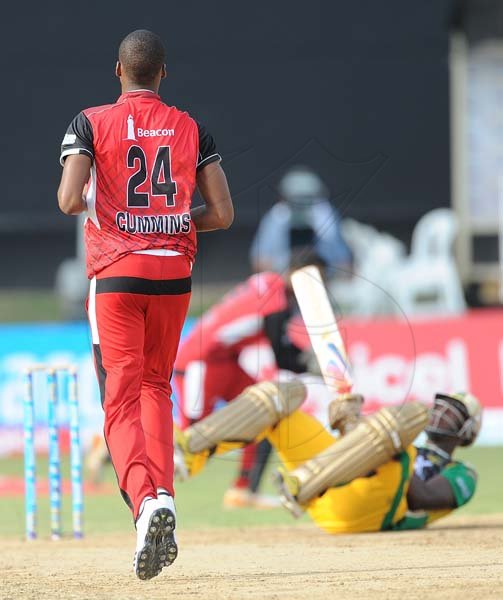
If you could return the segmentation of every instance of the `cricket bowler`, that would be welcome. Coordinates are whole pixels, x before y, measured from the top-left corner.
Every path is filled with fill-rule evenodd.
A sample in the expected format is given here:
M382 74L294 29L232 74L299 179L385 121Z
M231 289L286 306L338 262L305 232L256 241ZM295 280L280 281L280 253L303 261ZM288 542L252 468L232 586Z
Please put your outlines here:
M104 432L122 496L132 511L137 533L134 571L140 580L150 579L175 560L178 551L174 535L175 515L173 480L173 427L170 379L191 294L191 270L196 252L196 232L228 228L234 219L232 201L215 142L210 132L187 113L164 103L158 94L160 82L166 75L165 50L160 38L148 30L137 30L126 36L120 44L115 72L120 81L122 92L116 103L85 109L73 119L63 139L61 150L62 177L58 192L59 207L68 215L86 214L85 233L88 277L91 281L88 308L95 362L105 417ZM205 204L191 209L192 196L197 185Z
M276 450L283 464L276 477L284 505L297 517L306 511L319 527L332 534L414 529L423 527L469 502L475 492L477 477L473 467L453 459L456 447L470 445L475 441L481 425L481 405L471 393L437 394L431 412L419 402L407 402L400 406L385 408L352 424L350 431L336 439L314 418L298 410L306 395L305 387L298 380L287 383L264 382L250 387L235 401L182 432L177 432L177 451L181 476L195 474L201 470L210 455L223 453L244 443L266 437ZM333 400L329 408L332 422L344 431L340 402L361 405L361 398L349 396ZM427 435L425 446L415 447L412 442L423 429Z

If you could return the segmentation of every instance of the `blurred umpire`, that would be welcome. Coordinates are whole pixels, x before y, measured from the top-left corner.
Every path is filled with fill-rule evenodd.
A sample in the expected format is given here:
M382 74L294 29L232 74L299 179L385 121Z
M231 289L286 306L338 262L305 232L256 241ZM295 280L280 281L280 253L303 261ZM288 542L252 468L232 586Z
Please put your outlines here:
M68 215L86 214L85 233L88 277L91 281L88 306L95 360L105 415L104 433L117 475L121 493L133 512L138 534L133 570L140 579L150 579L175 560L177 551L174 535L172 408L169 382L190 297L192 264L196 253L196 232L229 228L233 219L233 207L226 179L213 138L203 126L186 113L163 103L158 94L161 79L166 76L165 51L160 38L150 31L138 30L129 34L120 44L116 73L121 82L122 94L116 103L85 109L70 124L62 142L61 157L63 172L58 194L59 206ZM191 201L196 185L205 201L202 206L191 208Z
M340 215L329 199L329 191L317 173L308 167L299 165L289 169L279 182L278 190L280 198L261 219L250 250L250 260L254 272L273 271L280 273L287 273L291 260L291 256L307 246L324 261L328 277L334 275L338 268L347 269L351 266L352 259L351 252L340 231Z

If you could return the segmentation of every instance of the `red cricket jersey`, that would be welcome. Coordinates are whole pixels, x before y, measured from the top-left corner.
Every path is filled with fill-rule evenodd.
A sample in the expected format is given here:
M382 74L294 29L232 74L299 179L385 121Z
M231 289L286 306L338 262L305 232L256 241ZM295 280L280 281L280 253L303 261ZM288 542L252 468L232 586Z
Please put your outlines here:
M264 331L264 321L267 316L286 310L288 304L285 283L280 275L273 273L265 272L254 275L231 291L202 317L180 345L175 365L176 370L183 371L189 362L214 360L237 359L245 346L268 340Z
M87 109L78 114L70 125L62 142L61 164L69 154L88 154L92 160L91 176L86 197L88 208L85 231L88 276L91 278L102 269L129 253L157 249L168 250L186 255L193 261L196 251L196 233L190 218L190 206L196 183L196 172L213 161L220 160L212 136L187 113L163 103L158 95L148 90L136 90L121 95L116 103Z

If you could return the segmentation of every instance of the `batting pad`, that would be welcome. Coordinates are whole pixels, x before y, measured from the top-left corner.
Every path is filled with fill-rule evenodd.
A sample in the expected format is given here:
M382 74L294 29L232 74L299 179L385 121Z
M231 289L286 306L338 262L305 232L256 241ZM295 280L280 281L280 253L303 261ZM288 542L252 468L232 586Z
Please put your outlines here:
M306 389L303 383L299 381L292 381L283 383L263 382L249 387L233 401L221 409L188 428L185 432L188 440L188 450L193 453L197 453L215 448L220 442L235 442L250 443L266 429L276 424L281 419L295 411L304 402L306 395Z
M333 445L288 474L299 482L294 497L300 505L304 505L331 487L347 483L356 478L364 476L376 469L404 450L424 428L428 421L428 409L418 402L409 402L399 407L384 408L372 415L361 420L356 427Z

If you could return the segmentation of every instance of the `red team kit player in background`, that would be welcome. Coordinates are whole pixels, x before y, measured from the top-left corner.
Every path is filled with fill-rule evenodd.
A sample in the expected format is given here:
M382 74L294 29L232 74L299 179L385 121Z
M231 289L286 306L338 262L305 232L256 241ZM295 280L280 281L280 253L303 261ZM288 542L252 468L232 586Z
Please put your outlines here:
M229 402L235 399L247 386L257 383L256 379L240 365L240 356L245 349L266 342L273 351L277 368L299 373L306 370L301 351L289 339L287 329L292 312L297 310L289 280L289 273L283 276L270 272L262 272L254 275L232 290L219 302L208 310L182 342L175 363L174 380L180 412L180 423L183 429L210 414L218 400ZM224 496L224 506L255 506L259 508L268 508L268 499L256 493L270 446L259 447L259 456L255 455L257 446L249 445L243 451L240 476ZM298 258L299 266L304 266Z
M137 530L134 570L139 579L151 579L176 558L177 550L174 534L175 518L173 482L173 433L170 379L189 302L191 287L191 268L196 252L196 231L207 231L229 227L233 219L232 201L213 138L204 127L186 113L163 103L157 93L161 80L166 75L164 46L158 36L145 30L131 32L120 44L116 75L120 78L122 93L116 103L87 109L79 113L71 123L62 142L61 161L64 168L58 193L59 207L67 214L86 213L85 233L88 276L91 280L88 310L96 366L105 416L104 432L122 495L132 510ZM191 201L196 185L204 201L202 206L191 208Z

